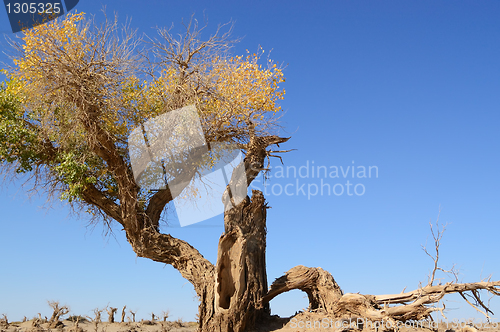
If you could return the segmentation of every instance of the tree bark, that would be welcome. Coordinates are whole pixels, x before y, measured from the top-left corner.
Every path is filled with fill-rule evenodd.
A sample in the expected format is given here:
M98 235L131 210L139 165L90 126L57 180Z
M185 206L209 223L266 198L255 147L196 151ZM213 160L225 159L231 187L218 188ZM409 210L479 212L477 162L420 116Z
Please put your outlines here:
M175 238L167 234L161 234L151 227L143 229L138 236L134 233L127 233L128 239L138 256L149 258L155 261L170 264L192 283L200 300L199 313L199 324L200 331L221 332L235 332L246 331L254 326L256 322L268 316L270 312L268 302L262 301L267 291L267 280L265 254L266 242L266 213L267 207L263 194L259 191L254 191L251 199L247 197L239 204L225 212L224 220L226 230L219 240L217 263L215 267L207 260L193 247L186 242Z
M133 249L139 257L143 257L151 259L155 261L171 265L179 271L183 277L189 281L193 286L201 303L199 307L199 317L213 317L213 312L215 273L215 267L197 250L188 243L184 241L167 234L160 233L153 227L144 228L140 233L127 232L128 239L131 244Z
M269 291L263 299L263 302L268 302L279 294L295 289L299 289L303 291L308 295L309 301L309 311L322 310L326 312L333 312L337 303L344 294L330 273L320 268L310 268L300 265L288 270L285 275L275 280L272 285Z
M122 310L121 317L121 323L124 323L125 321L126 309L126 305L125 305Z
M200 313L207 313L200 317L200 330L214 332L238 332L247 331L253 328L257 322L269 316L270 312L268 303L261 301L267 292L267 280L265 255L266 241L266 212L267 206L261 192L254 190L251 200L247 197L239 204L225 213L226 232L222 235L219 241L217 263L215 269L215 279L213 297L213 302L201 302L200 307ZM214 308L204 308L212 305Z
M193 247L187 242L159 232L154 223L143 219L148 219L140 214L127 214L122 208L123 224L129 242L138 256L147 258L166 264L170 264L180 272L184 278L192 283L200 301L199 312L199 331L222 331L226 332L246 331L251 328L261 319L269 316L270 312L268 302L261 301L267 292L267 281L265 255L266 241L266 204L262 192L254 190L251 199L247 197L236 205L228 186L223 198L223 203L232 208L227 208L224 215L225 231L219 241L218 261L215 266L206 259ZM263 168L264 161L269 152L265 149L271 145L285 142L289 139L276 136L256 137L253 132L253 125L249 125L251 132L250 142L246 145L247 153L244 160L238 167L245 167L246 184L236 177L231 179L232 185L249 185ZM135 192L129 190L130 195L123 195L122 207L126 205L132 207L137 203ZM169 199L168 195L158 195L154 205L160 210ZM153 208L149 213L154 214Z
M481 300L479 290L488 291L491 295L500 296L500 281L485 281L473 283L455 283L451 282L443 285L428 285L412 291L398 294L378 295L368 295L348 293L344 294L334 280L330 273L320 268L309 268L302 266L296 266L274 281L269 291L263 298L263 302L267 302L282 293L295 289L299 289L307 293L309 298L309 312L316 312L335 319L352 318L359 318L373 322L384 320L394 322L399 321L404 322L410 320L420 321L429 318L431 313L446 309L434 306L447 294L459 293L465 301L488 318L492 313L489 307ZM465 293L469 294L473 303L466 298Z

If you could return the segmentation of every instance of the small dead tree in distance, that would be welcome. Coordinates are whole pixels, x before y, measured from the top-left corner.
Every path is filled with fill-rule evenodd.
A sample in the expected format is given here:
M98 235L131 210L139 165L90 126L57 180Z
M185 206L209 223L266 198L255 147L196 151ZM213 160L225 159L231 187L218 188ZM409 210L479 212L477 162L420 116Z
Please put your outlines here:
M164 310L166 311L162 311L161 317L163 318L163 323L164 321L165 323L170 315L170 311L168 310Z
M123 306L121 316L121 323L124 323L125 321L126 310L126 306L127 305Z
M0 318L0 325L1 327L8 328L10 324L9 323L8 318L6 314L2 314L2 318Z
M232 42L222 26L210 37L203 41L196 19L189 22L179 37L167 29L159 29L159 39L148 39L148 50L139 54L136 50L143 40L127 27L119 32L116 19L97 24L79 12L25 31L20 43L11 43L17 52L13 67L6 71L7 80L0 90L0 161L6 174L13 176L19 173L29 173L35 189L68 200L72 206L89 212L94 222L119 223L137 256L174 266L192 285L199 298L199 330L205 332L247 331L270 316L269 301L281 293L298 288L309 294L310 310L321 311L333 316L356 315L374 320L388 319L402 320L427 318L437 308L428 308L448 293L469 294L488 313L478 295L480 289L499 296L499 282L483 281L478 283L435 285L431 283L412 292L380 296L343 293L330 274L320 268L294 267L268 287L265 256L267 204L261 191L253 190L251 195L224 211L224 232L219 240L217 261L214 265L188 243L171 235L159 226L165 206L174 199L169 186L156 191L145 190L136 183L131 166L127 140L131 130L164 113L190 105L196 106L207 143L234 143L245 155L242 165L248 186L265 168L265 162L283 150L272 150L290 138L276 135L276 118L285 92L279 86L284 80L282 69L269 61L267 66L259 66L260 54L230 57L229 52ZM167 182L181 182L201 174L196 167L186 167ZM228 189L221 198L226 204L234 199ZM240 178L230 178L230 185L238 186Z
M60 320L61 317L69 313L69 311L70 311L68 306L60 306L59 302L57 301L48 301L49 306L53 309L53 313L48 322L49 324L49 328L55 328L62 325L62 323Z
M111 307L108 310L107 308L108 318L108 322L110 323L114 323L114 316L117 310L117 308Z
M99 323L103 322L101 320L101 316L102 312L106 309L102 309L96 308L92 311L94 312L94 317L93 321Z
M132 316L132 322L136 322L135 317L137 311L135 311L129 310L129 311Z

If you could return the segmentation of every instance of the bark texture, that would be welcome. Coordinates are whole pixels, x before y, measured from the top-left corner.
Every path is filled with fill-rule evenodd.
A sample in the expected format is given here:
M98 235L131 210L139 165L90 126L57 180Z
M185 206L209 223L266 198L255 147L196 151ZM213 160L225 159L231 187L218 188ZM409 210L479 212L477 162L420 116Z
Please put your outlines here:
M126 309L126 305L125 305L122 310L121 317L121 323L124 323L125 321Z
M308 295L310 311L317 310L323 310L328 313L334 311L337 303L343 295L342 291L335 281L331 274L321 268L310 268L300 265L288 270L285 275L275 280L266 296L263 298L263 302L268 302L278 295L291 290L296 289L302 290Z
M262 299L267 292L267 281L265 255L266 233L266 206L264 198L260 191L253 191L252 199L246 198L240 204L225 212L225 219L227 230L219 239L217 263L215 269L212 301L206 300L200 304L200 331L220 332L247 331L254 327L255 323L268 316L270 312L268 304L262 304Z
M128 239L137 255L171 265L179 271L183 277L192 283L200 301L199 314L200 331L246 331L253 328L256 322L270 314L268 302L262 301L267 291L267 281L265 255L266 241L266 211L267 207L263 194L259 191L253 191L252 198L245 197L239 204L235 204L228 185L222 201L227 206L224 217L225 231L219 241L217 262L215 266L207 260L194 248L186 242L158 231L155 220L151 221L153 212L162 207L164 202L169 200L168 195L160 192L154 195L158 198L154 203L157 208L150 210L146 217L136 214L126 216L122 209L123 223ZM245 167L246 181L245 186L251 183L264 167L264 161L270 152L266 150L270 145L286 142L288 138L273 136L259 137L253 134L253 124L249 123L251 138L248 144L244 147L247 151L244 162L237 167ZM243 185L240 178L232 178L231 183L236 186ZM136 201L131 200L129 204L133 206ZM124 200L130 200L127 196Z
M436 311L443 313L444 307L435 306L446 294L459 293L465 301L487 317L492 313L490 309L481 299L479 291L486 291L493 295L500 296L500 281L486 281L474 283L455 283L451 282L443 285L428 285L412 291L398 294L376 295L368 295L348 293L344 294L334 280L330 273L320 268L310 268L302 266L296 266L274 281L268 293L264 296L263 301L267 302L282 293L295 289L299 289L307 293L309 298L309 312L318 312L324 315L335 319L352 318L362 318L373 322L384 320L394 322L401 321L430 319L430 314Z

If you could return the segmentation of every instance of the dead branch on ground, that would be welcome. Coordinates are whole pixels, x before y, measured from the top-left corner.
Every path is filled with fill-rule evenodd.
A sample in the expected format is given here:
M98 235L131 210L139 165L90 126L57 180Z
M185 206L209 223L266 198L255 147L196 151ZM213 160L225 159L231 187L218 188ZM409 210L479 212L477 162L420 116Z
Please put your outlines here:
M439 266L441 241L447 225L440 225L439 215L434 227L430 222L431 233L434 243L434 253L430 252L426 246L422 246L423 250L433 260L433 268L430 272L426 286L421 285L415 290L398 294L376 295L368 295L348 293L343 294L331 275L320 268L310 268L302 266L296 266L274 281L267 294L263 299L263 304L280 294L295 289L300 289L308 294L310 306L308 311L321 312L336 318L358 317L372 321L405 322L409 320L432 320L431 313L439 312L444 316L445 305L437 306L446 294L458 293L471 306L490 320L493 313L487 302L481 299L481 292L488 293L493 296L500 296L500 281L483 280L479 282L463 283L458 283L458 272L454 266L448 270ZM443 273L453 280L443 284L442 279L437 278L437 273Z

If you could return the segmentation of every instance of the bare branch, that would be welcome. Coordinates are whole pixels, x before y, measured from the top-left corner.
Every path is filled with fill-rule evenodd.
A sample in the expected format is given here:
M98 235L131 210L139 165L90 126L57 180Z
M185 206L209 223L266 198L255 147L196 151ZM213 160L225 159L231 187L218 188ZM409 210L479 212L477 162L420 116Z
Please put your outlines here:
M50 328L55 328L61 325L62 324L60 320L61 317L69 313L69 311L70 311L68 306L60 306L59 302L55 301L48 301L49 306L53 309L53 312L51 317L48 322Z

